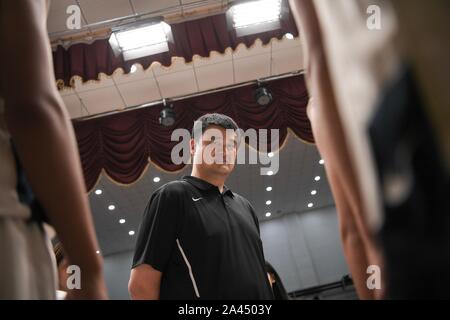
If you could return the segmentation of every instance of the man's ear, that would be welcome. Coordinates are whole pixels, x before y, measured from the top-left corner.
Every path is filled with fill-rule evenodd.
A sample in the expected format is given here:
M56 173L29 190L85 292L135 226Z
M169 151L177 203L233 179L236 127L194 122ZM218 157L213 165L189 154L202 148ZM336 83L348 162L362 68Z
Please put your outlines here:
M190 140L190 153L192 157L194 156L195 152L196 144L194 139L192 137Z

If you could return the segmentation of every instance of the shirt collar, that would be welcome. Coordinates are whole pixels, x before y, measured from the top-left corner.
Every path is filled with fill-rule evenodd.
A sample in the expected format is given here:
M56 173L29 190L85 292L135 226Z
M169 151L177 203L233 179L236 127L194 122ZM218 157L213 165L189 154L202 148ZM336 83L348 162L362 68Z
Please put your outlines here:
M182 179L190 183L199 189L206 191L212 189L219 191L218 187L206 181L196 177L188 175L182 177ZM229 194L229 195L233 196L233 192L225 185L224 184L223 193L224 194Z

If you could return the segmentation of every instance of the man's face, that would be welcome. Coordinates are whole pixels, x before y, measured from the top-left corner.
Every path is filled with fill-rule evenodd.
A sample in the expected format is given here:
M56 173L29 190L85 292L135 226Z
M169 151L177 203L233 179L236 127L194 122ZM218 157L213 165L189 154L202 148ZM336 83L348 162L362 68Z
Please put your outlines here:
M234 130L229 129L227 130L219 126L214 125L210 125L205 131L198 141L191 139L191 152L193 155L193 164L197 166L200 170L208 172L212 174L230 174L234 168L237 150L237 135Z

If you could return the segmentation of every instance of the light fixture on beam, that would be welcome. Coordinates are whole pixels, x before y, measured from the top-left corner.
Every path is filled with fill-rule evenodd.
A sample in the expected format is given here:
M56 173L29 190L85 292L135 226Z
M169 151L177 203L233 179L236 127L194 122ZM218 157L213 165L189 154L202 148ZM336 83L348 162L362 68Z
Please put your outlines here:
M159 119L159 123L164 126L167 127L171 127L175 122L176 115L174 110L173 109L173 105L167 106L167 104L166 99L163 99L163 104L164 108L161 110Z
M238 37L246 36L246 35L264 32L281 28L280 19L282 11L281 4L281 0L258 0L256 1L248 1L241 3L232 6L227 13L227 18L230 25L232 25L235 30Z
M257 81L258 88L255 91L255 99L258 105L263 106L269 105L272 102L273 98L271 94L267 88L262 85L260 81Z
M123 54L124 61L126 61L167 51L169 50L169 42L173 42L171 27L160 18L152 18L151 20L147 20L135 23L128 24L113 28L109 40L109 42L116 56Z

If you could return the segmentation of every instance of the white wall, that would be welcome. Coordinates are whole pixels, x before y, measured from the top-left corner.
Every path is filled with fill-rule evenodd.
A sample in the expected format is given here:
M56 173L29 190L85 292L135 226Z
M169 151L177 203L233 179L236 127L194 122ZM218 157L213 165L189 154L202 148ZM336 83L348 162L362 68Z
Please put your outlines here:
M114 299L123 300L129 299L128 288L128 282L130 274L131 267L133 255L133 251L125 252L107 256L104 259L104 267L105 279L107 286L110 299Z
M335 207L328 207L303 213L289 214L273 220L262 222L260 226L266 260L270 262L280 276L285 287L288 292L341 280L342 276L349 273L343 254L338 228L338 224Z

